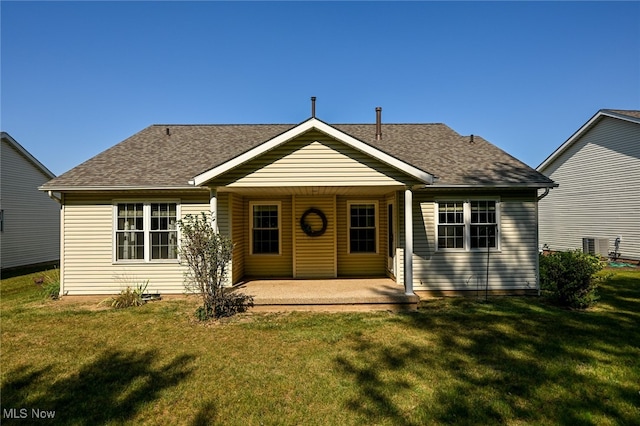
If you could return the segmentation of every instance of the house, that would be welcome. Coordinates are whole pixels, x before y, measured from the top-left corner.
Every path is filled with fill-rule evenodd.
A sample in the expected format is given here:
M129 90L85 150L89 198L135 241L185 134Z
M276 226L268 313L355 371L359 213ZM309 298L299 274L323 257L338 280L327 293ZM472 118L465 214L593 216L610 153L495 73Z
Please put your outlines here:
M43 264L57 263L60 257L60 205L38 190L40 186L56 176L6 132L1 132L0 168L0 243L1 249L0 268L4 271L14 268Z
M552 250L583 249L594 254L606 256L612 252L613 256L640 261L640 111L603 109L599 111L536 168L559 184L559 188L554 190L540 202L540 243Z
M478 136L462 136L443 124L382 124L380 108L372 124L328 124L315 117L315 103L310 118L299 124L230 125L152 125L40 187L57 195L62 205L62 293L72 295L115 293L136 281L149 281L149 292L182 293L184 266L179 264L175 248L180 240L175 222L185 215L211 211L219 232L230 236L235 245L228 279L234 284L251 277L312 278L391 277L409 294L419 291L440 293L474 291L485 285L489 260L489 289L502 292L537 291L537 190L555 185L552 181Z

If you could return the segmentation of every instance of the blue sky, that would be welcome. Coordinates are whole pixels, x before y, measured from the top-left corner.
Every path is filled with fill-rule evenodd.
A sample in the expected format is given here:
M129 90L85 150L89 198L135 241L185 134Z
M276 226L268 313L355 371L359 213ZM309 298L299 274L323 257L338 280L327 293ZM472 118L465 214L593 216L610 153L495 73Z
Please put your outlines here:
M310 116L310 96L317 96L317 117L329 124L375 122L375 106L383 107L383 122L410 123L443 122L462 135L478 134L534 168L601 108L640 109L640 2L44 2L1 2L1 126L54 173L61 174L151 124L300 123Z

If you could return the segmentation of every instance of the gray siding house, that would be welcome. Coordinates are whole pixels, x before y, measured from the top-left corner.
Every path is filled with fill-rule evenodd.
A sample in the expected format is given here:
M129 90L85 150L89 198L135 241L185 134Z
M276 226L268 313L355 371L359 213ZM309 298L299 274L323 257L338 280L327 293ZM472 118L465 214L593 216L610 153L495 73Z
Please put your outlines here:
M36 264L57 262L60 257L60 205L38 190L39 186L56 176L50 171L7 133L1 132L0 168L0 243L1 249L0 266L3 270Z
M480 137L462 136L443 124L382 124L379 111L373 124L328 124L315 117L315 108L311 118L299 124L230 125L153 125L40 187L58 194L62 205L62 293L71 295L114 294L134 282L148 281L148 292L182 293L184 268L175 249L181 240L175 222L186 215L210 211L220 232L230 236L235 244L229 278L231 285L250 278L293 278L390 277L409 294L475 291L485 284L488 253L491 264L489 292L536 292L538 287L537 191L554 185L552 181Z
M615 250L616 239L619 239L619 257L627 259L640 260L640 111L603 109L599 111L544 161L536 169L560 185L539 202L540 226L539 242L552 250L582 249L605 256Z

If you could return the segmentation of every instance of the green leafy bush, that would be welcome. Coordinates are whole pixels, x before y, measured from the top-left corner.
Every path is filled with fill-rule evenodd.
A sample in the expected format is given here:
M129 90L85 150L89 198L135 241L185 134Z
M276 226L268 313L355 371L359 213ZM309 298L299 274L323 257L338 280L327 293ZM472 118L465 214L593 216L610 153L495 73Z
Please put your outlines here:
M179 251L182 263L189 267L185 275L185 289L190 293L198 294L202 299L202 305L196 310L195 315L201 321L231 316L237 313L245 311L248 307L253 306L253 298L238 291L232 291L225 287L228 265L232 257L233 245L231 239L218 233L212 226L212 218L209 213L203 212L198 215L186 215L183 220L178 221L182 237Z
M597 292L598 284L607 277L596 275L605 265L595 256L576 251L557 252L540 255L540 284L543 291L549 298L560 305L576 309L583 309L594 305L598 299Z

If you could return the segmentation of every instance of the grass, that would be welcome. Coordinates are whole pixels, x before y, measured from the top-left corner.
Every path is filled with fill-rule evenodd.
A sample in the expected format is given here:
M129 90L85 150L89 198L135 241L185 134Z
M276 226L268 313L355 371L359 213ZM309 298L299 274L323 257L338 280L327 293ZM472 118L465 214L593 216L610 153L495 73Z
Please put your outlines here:
M55 410L55 424L313 425L534 424L639 424L640 418L640 271L615 271L615 277L601 289L598 307L583 312L563 310L535 298L499 297L486 302L455 298L423 302L418 313L309 313L243 314L224 322L205 325L192 320L197 301L167 300L121 310L43 299L33 281L38 274L24 275L1 281L2 341L1 372L3 423L10 424L4 409Z

